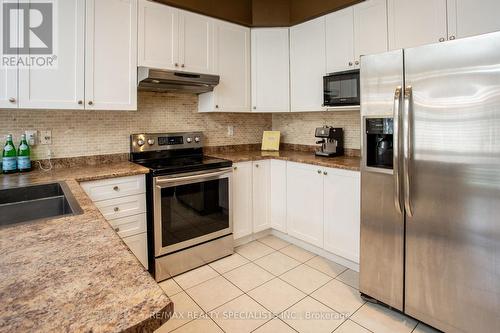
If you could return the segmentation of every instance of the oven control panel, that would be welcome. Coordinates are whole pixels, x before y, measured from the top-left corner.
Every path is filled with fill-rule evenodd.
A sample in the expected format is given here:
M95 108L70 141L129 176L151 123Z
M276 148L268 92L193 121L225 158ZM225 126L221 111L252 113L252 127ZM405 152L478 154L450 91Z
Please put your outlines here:
M183 132L181 133L150 133L132 134L130 138L131 149L131 153L150 151L170 150L192 148L199 148L203 147L203 132Z

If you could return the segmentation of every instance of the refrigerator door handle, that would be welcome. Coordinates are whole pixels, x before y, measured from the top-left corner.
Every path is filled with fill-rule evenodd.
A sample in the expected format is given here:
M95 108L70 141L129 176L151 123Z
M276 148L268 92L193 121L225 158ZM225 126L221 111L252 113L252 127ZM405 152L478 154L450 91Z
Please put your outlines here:
M410 165L412 150L411 118L412 114L413 95L412 86L408 86L405 90L404 95L404 130L403 130L405 138L404 141L404 156L403 160L404 186L404 203L407 215L412 218L413 212L411 202L411 186L410 169Z
M400 117L401 97L402 87L398 86L395 91L394 95L393 116L393 145L394 149L393 154L393 165L394 187L394 203L398 212L401 214L403 211L401 204L400 167L400 163L399 152L400 148L399 131Z

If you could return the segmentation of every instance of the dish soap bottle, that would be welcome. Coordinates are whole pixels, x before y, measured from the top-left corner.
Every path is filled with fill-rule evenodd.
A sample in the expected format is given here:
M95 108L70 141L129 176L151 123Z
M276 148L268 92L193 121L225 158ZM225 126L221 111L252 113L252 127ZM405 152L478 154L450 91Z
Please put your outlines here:
M21 141L18 149L17 158L17 167L20 172L26 172L31 170L30 148L26 140L26 136L24 133L21 138Z
M4 174L15 173L17 170L17 157L16 150L13 144L12 140L12 136L10 133L7 137L7 140L5 145L3 149L2 160L2 166L3 172Z

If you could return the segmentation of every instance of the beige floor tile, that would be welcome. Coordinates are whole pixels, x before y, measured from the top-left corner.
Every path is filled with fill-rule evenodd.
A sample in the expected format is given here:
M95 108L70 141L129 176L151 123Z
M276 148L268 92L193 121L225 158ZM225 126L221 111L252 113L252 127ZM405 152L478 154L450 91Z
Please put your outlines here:
M414 333L439 333L439 331L427 325L420 322L417 326L413 332Z
M209 266L211 267L221 274L225 273L236 268L241 266L249 262L247 259L236 253L234 254L226 257L214 262L210 263Z
M274 275L262 268L253 263L249 263L224 274L224 276L239 288L245 292L247 292L257 287L274 278Z
M338 328L333 332L336 333L370 333L370 331L366 329L354 322L350 320L347 320Z
M257 333L295 333L296 331L279 319L277 318L276 318L268 322L253 332Z
M314 257L316 255L312 253L297 246L292 244L288 246L281 249L280 251L285 254L301 262L305 262Z
M311 294L311 296L340 313L344 314L348 317L351 315L364 304L364 302L359 295L359 291L337 280L333 280Z
M347 268L341 265L322 257L318 256L315 257L306 262L306 264L334 278L346 270L347 270Z
M242 333L251 332L272 318L272 314L248 296L244 294L237 298L225 304L210 312L210 315L215 322L227 333Z
M331 332L339 326L345 319L338 313L310 297L308 296L290 308L279 316L282 320L299 332L304 333L327 333Z
M185 291L200 305L200 307L206 311L209 311L237 297L243 293L241 291L222 276L214 278Z
M171 297L172 302L174 303L174 311L171 318L163 325L159 329L154 332L158 333L163 333L170 332L179 327L197 318L203 317L204 313L200 307L185 293L187 292L181 292Z
M243 245L236 248L235 251L239 254L248 259L253 261L254 260L269 254L275 250L268 246L261 243L257 241L253 241L251 242Z
M250 296L266 308L276 314L280 313L307 295L283 281L277 278L276 278L247 293Z
M278 252L274 252L270 254L258 259L253 262L258 265L277 276L282 274L291 269L301 264L300 262L282 253Z
M290 245L290 243L277 237L273 235L269 235L258 239L258 241L276 250L278 250Z
M185 290L194 286L198 284L213 278L219 275L216 271L209 266L205 265L200 267L182 274L177 276L173 278L178 285Z
M182 289L173 279L169 279L159 283L159 285L164 291L168 296L172 296L182 291Z
M382 306L369 303L365 303L350 319L364 327L375 333L385 333L389 332L396 333L409 333L416 327L417 323L414 319L405 316Z
M350 269L348 269L337 277L337 279L349 285L354 288L359 289L359 273Z
M176 333L225 333L209 318L203 318L197 319L192 321L185 325L179 328L174 331Z
M287 272L280 276L281 279L284 280L293 286L307 294L312 292L325 284L333 278L316 270L308 266L303 264Z

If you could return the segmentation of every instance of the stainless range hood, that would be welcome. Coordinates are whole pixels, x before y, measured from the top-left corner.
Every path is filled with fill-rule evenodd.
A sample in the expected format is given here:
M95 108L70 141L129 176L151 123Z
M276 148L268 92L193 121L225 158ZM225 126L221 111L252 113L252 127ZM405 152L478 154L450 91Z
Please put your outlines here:
M146 91L167 92L179 92L199 94L212 91L219 82L220 77L215 75L181 72L169 70L163 70L144 67L138 67L138 89Z

